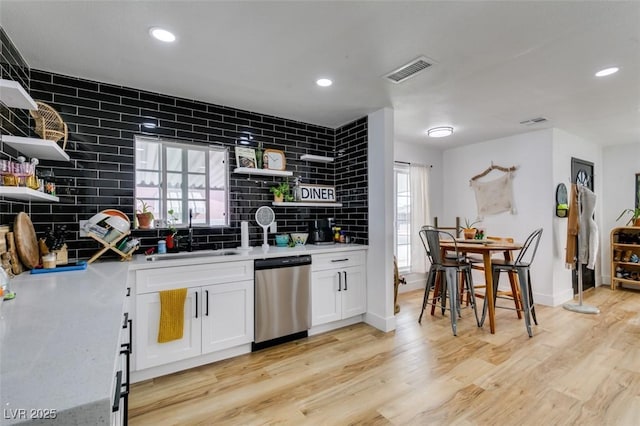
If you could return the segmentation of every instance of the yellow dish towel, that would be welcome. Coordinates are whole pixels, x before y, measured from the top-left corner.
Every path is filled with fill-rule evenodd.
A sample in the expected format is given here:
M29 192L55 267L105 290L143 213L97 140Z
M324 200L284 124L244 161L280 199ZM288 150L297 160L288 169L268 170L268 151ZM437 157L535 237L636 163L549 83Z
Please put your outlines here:
M184 309L187 291L186 288L179 289L160 291L161 308L158 337L158 343L164 343L183 338L184 324Z

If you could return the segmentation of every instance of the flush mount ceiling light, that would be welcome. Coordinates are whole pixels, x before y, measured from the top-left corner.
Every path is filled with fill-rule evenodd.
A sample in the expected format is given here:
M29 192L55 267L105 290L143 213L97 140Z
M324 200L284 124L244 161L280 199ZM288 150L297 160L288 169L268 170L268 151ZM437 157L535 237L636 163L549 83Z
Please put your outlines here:
M619 71L619 68L617 67L611 67L599 71L595 73L595 76L598 77L602 77L606 76L611 75Z
M157 27L152 27L149 31L150 35L159 40L168 43L173 42L177 39L176 38L174 34L164 29Z
M436 127L432 128L427 131L428 136L436 138L450 136L453 132L453 128L451 127L444 126L442 127Z
M325 78L321 78L316 81L316 83L317 85L323 87L327 87L332 85L332 80Z

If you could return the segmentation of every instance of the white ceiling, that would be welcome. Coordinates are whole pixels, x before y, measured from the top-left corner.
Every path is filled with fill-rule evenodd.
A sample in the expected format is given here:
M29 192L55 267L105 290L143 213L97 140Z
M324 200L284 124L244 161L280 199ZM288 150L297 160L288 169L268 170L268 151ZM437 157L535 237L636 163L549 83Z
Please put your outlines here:
M340 126L385 106L394 108L396 140L441 148L462 145L543 128L557 127L602 145L640 142L640 2L441 1L331 2L310 1L286 2L260 1L46 1L0 0L0 23L33 68L229 106L331 127ZM435 65L399 86L385 80L382 76L422 54L435 61ZM159 25L176 33L178 41L168 46L148 37L148 28ZM446 124L456 128L453 137L431 140L423 134L427 128ZM607 78L594 78L595 71L613 65L620 66L620 72ZM549 122L528 127L518 122L541 116L548 118ZM320 75L332 78L334 85L323 89L313 83Z

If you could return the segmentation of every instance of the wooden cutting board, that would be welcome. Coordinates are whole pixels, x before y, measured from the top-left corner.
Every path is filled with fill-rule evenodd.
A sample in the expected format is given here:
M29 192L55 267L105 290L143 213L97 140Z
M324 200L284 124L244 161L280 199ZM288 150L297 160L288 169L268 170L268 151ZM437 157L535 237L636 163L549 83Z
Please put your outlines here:
M19 257L24 266L28 269L32 269L39 264L39 249L35 231L29 216L24 212L20 212L16 217L14 224L14 236L16 245L16 249Z

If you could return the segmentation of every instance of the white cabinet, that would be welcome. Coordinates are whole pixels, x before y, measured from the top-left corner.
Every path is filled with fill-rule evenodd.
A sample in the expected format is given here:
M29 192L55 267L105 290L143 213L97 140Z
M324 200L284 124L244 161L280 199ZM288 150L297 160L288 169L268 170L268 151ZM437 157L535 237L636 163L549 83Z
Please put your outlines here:
M254 304L254 284L252 280L226 284L213 285L203 288L202 353L208 353L252 342L254 335L253 322Z
M200 292L200 288L189 288L187 294L184 309L184 321L183 338L165 343L157 343L158 336L160 313L160 297L158 292L139 295L136 298L136 347L134 351L136 358L136 369L142 369L165 364L201 354L201 335L202 321L200 316L196 317L196 295Z
M312 255L312 326L314 326L352 317L364 313L366 309L366 285L365 262L365 252L361 250L326 254Z
M136 285L138 293L136 297L135 347L134 352L137 370L158 366L252 342L253 336L253 261L244 261L157 269L137 271ZM160 314L160 290L180 288L187 287L187 295L184 308L184 321L183 338L165 343L157 343Z

